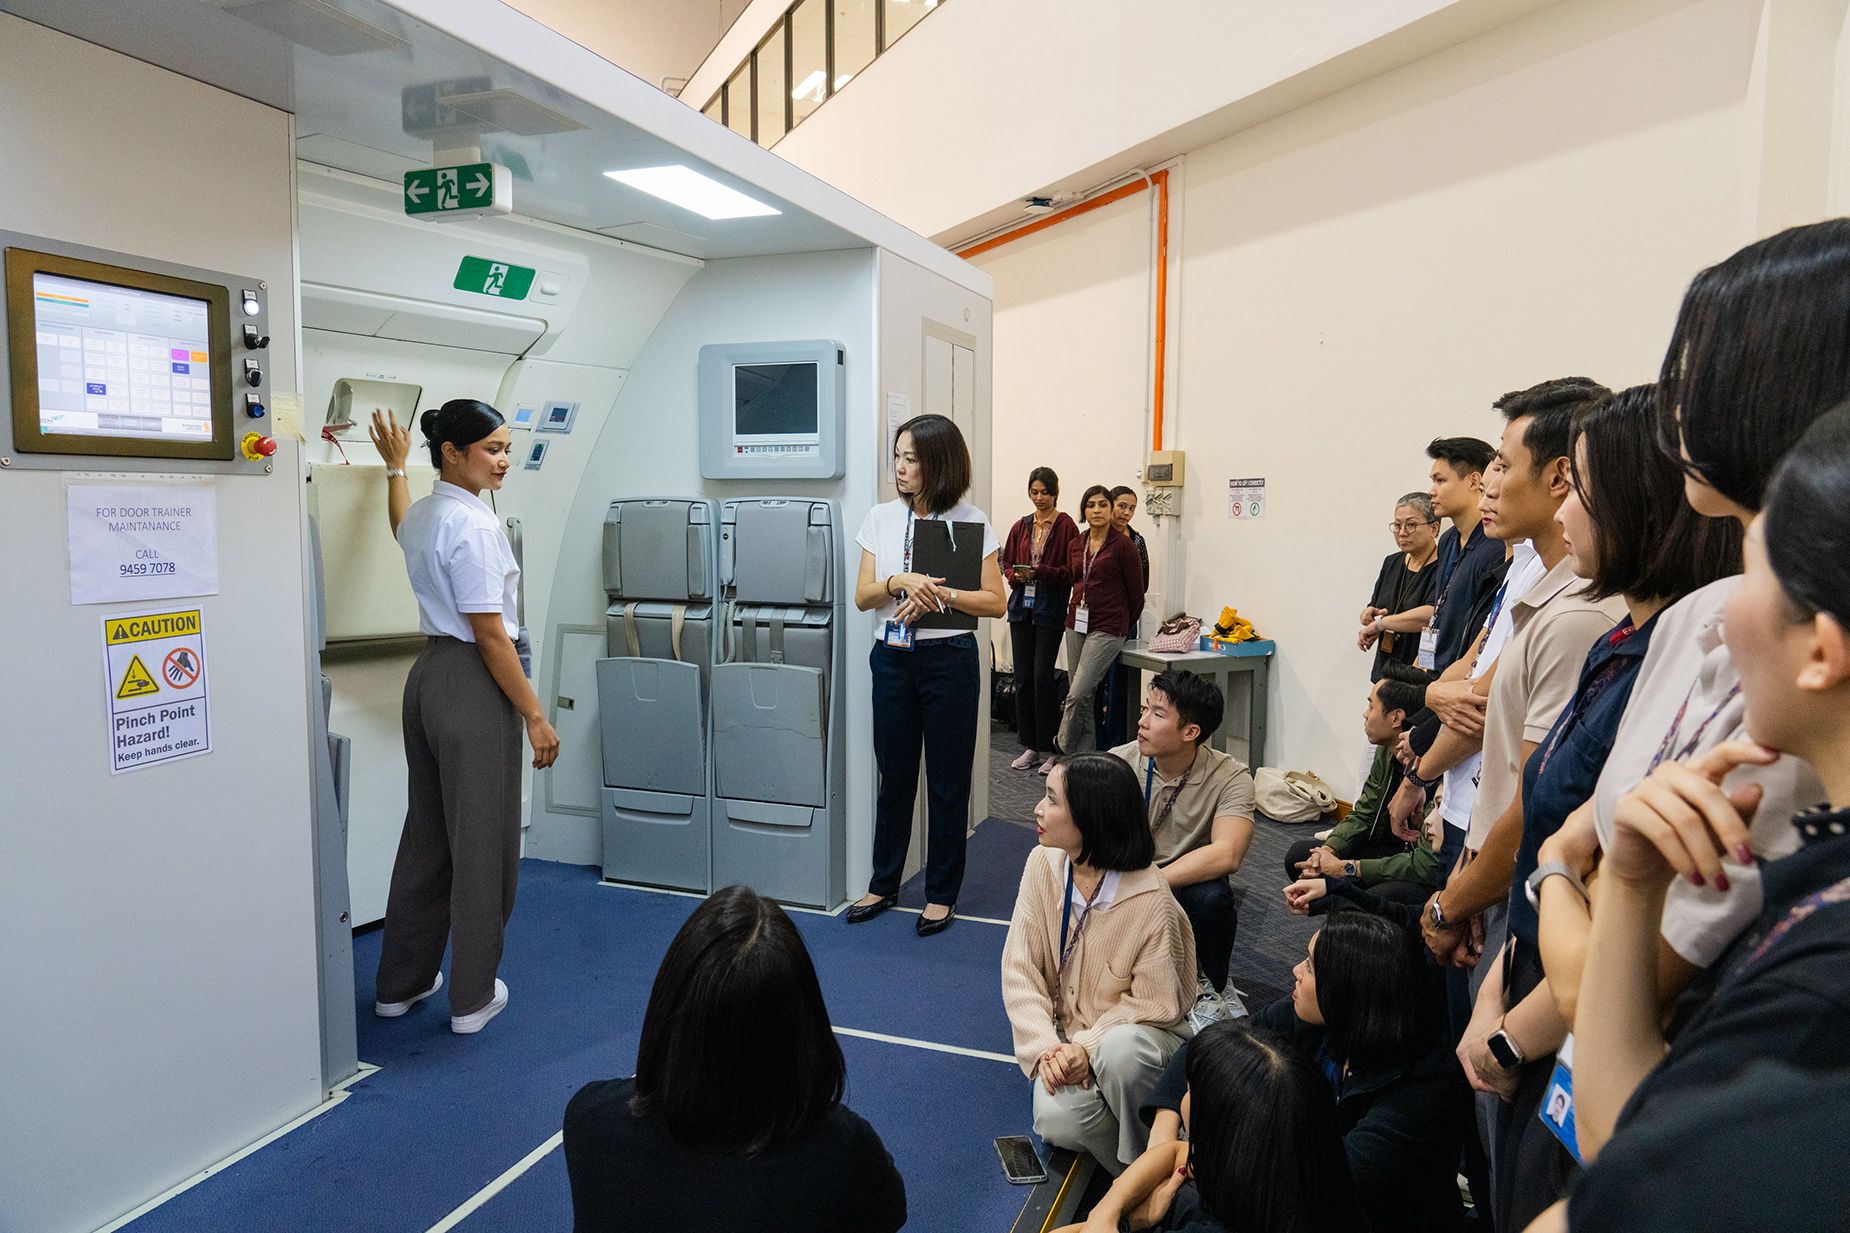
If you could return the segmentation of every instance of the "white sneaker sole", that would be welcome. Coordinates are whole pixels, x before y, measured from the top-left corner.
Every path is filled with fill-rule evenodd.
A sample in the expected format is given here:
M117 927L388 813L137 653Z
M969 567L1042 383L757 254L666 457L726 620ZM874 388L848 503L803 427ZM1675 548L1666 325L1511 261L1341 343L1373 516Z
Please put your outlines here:
M495 994L490 1003L482 1009L465 1016L451 1016L451 1031L456 1034L472 1034L478 1032L508 1005L508 987L498 978L495 982Z
M427 999L440 990L443 984L443 974L439 972L432 986L424 992L406 1001L393 1003L375 1002L375 1013L378 1018L393 1018L402 1016L419 1003Z

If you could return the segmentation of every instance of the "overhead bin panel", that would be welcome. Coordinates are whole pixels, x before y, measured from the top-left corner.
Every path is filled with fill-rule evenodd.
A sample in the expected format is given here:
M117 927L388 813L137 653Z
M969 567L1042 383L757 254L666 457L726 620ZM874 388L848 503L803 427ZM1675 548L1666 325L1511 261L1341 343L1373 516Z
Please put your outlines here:
M523 355L545 332L548 324L539 318L415 300L406 297L304 282L302 288L304 328L494 352L509 356Z

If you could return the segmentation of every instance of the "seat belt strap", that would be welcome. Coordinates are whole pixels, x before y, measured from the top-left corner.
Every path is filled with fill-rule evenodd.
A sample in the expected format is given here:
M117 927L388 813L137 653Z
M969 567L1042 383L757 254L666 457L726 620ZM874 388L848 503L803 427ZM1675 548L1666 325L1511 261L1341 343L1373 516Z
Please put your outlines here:
M635 614L639 605L635 600L624 605L623 612L624 629L629 656L633 658L641 657L641 652Z
M682 639L688 605L684 603L676 603L671 612L671 643L673 658L678 662L682 661Z
M784 634L785 624L781 609L774 609L770 619L770 663L781 664L785 662Z

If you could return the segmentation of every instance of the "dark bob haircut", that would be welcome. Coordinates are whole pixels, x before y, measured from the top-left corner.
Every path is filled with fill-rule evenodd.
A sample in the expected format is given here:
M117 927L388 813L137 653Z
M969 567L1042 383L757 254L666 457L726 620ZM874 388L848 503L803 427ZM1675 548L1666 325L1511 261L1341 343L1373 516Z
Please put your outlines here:
M1051 467L1040 466L1031 470L1028 477L1028 484L1031 489L1035 482L1041 483L1049 495L1057 498L1059 491L1059 480L1055 471Z
M1204 1208L1227 1230L1297 1230L1344 1233L1367 1227L1344 1149L1331 1087L1313 1063L1285 1038L1237 1019L1208 1025L1187 1046L1186 1068L1190 1102L1190 1159Z
M748 1157L805 1132L841 1103L846 1070L810 956L785 911L746 886L729 886L713 894L689 917L670 944L655 979L641 1029L631 1110L635 1116L659 1118L675 1142L686 1147Z
M1627 595L1673 602L1718 579L1742 571L1742 529L1734 518L1704 518L1685 501L1682 471L1656 447L1655 386L1632 386L1581 415L1575 424L1574 443L1586 453L1585 471L1576 456L1572 473L1574 487L1592 522L1598 563L1589 594L1596 599Z
M1430 459L1447 462L1460 478L1486 470L1495 456L1495 448L1483 440L1472 437L1436 438L1428 444L1426 452Z
M444 403L440 408L422 411L419 422L420 429L426 440L433 466L441 470L443 463L442 444L451 444L461 451L490 435L504 424L504 417L489 404L473 399L455 399Z
M1094 497L1103 497L1109 508L1113 503L1110 490L1106 485L1094 484L1087 487L1082 494L1079 504L1080 524L1085 525L1085 511L1087 506Z
M1599 383L1583 376L1547 380L1523 390L1508 392L1493 404L1509 423L1530 416L1523 442L1530 452L1532 474L1539 474L1556 458L1571 456L1573 428L1577 414L1611 396L1611 390Z
M1332 1055L1356 1069L1408 1063L1430 1048L1439 1037L1435 996L1417 936L1385 919L1362 912L1339 912L1328 915L1315 943L1312 960L1318 1006L1324 1020Z
M1751 245L1696 275L1684 297L1658 382L1659 447L1675 461L1687 453L1687 469L1728 499L1754 512L1762 509L1767 484L1777 464L1817 417L1850 396L1850 220L1841 218L1789 229Z
M1165 695L1175 710L1181 727L1193 724L1200 728L1195 744L1206 742L1219 727L1224 716L1224 699L1220 690L1207 677L1184 670L1170 669L1154 678L1147 689Z
M1063 781L1067 807L1082 839L1078 862L1100 870L1132 871L1146 868L1154 862L1155 850L1142 791L1130 766L1117 756L1103 753L1084 753L1062 760L1055 769L1064 772Z
M1844 403L1817 420L1787 455L1770 487L1763 528L1769 564L1802 617L1825 613L1850 628L1850 403Z
M912 505L915 512L924 516L942 515L953 509L970 489L972 465L967 443L953 421L939 414L926 414L914 417L902 424L895 436L896 448L898 435L910 434L921 473L920 490L913 495Z

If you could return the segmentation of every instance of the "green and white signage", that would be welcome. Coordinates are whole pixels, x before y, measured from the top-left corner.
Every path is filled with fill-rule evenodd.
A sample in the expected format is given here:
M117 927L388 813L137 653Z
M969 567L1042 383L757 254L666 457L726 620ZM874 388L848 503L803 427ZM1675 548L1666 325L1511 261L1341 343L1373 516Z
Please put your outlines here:
M510 213L512 209L512 178L507 168L487 162L415 170L403 174L404 212L411 217L429 216L441 221L458 218Z
M515 300L525 299L537 275L534 269L506 262L475 256L465 256L461 262L453 283L456 289L484 295Z

